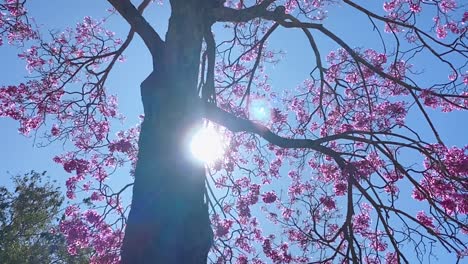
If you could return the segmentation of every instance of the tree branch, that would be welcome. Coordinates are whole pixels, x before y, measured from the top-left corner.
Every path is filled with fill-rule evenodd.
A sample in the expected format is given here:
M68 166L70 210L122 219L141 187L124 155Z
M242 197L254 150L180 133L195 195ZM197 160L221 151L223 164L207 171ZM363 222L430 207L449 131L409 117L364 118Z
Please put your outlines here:
M202 92L202 98L207 101L212 102L216 102L216 95L214 85L215 79L215 75L214 71L215 67L216 51L216 44L210 25L205 30L204 37L207 47L206 53L208 65L207 66L207 71L206 82L203 87ZM204 74L204 72L201 73Z
M322 151L323 146L320 146L317 141L309 139L294 139L282 137L274 133L267 127L249 120L237 117L230 113L219 108L213 104L204 102L205 111L204 112L206 118L225 127L233 132L247 132L259 135L267 141L282 148L304 148L313 149L318 151Z
M162 51L164 46L164 42L154 29L146 20L142 15L143 10L147 6L150 1L148 0L144 0L138 9L128 0L107 0L119 13L130 25L133 30L142 38L145 44L149 50L153 58L153 66L157 64L155 62L160 60L162 56Z
M221 7L213 9L213 17L215 21L222 22L236 22L238 23L243 22L247 22L253 19L258 18L264 18L270 20L276 20L278 12L276 11L268 11L267 8L276 0L265 0L260 4L244 9L239 10L231 8L225 7Z

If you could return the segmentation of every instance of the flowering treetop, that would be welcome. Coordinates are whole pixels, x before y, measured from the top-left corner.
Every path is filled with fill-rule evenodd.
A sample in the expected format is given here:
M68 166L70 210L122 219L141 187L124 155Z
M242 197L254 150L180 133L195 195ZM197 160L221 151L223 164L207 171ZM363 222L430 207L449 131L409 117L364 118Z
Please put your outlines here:
M468 14L455 0L428 1L402 0L382 2L383 8L367 7L357 1L282 0L244 1L229 0L211 9L210 26L217 23L223 26L220 35L208 28L204 34L204 45L200 58L199 95L206 119L224 128L229 145L222 158L207 167L207 177L215 242L209 259L216 263L332 263L336 262L377 263L423 262L437 249L443 248L460 258L467 254L468 170L468 146L447 146L431 116L432 110L447 112L468 110L468 86L466 37ZM23 83L0 86L0 116L12 118L20 123L20 132L26 135L46 124L46 143L65 140L74 144L67 153L58 153L54 159L70 175L66 183L68 199L75 199L78 191L85 193L85 203L69 206L59 228L67 236L70 254L82 248L95 249L92 263L118 263L128 205L122 202L122 195L129 190L132 180L120 190L111 189L112 173L128 164L136 166L139 125L113 134L112 120L124 120L117 108L117 98L106 84L110 72L129 47L136 33L142 38L157 65L164 42L142 15L152 2L144 0L136 7L129 0L111 1L110 15L120 15L132 26L126 37L121 38L105 28L107 20L86 17L79 23L60 32L44 33L42 28L36 28L27 10L26 1L3 0L0 5L0 44L25 47L18 57L25 62L31 78ZM268 73L269 65L279 63L285 54L270 47L271 37L280 28L301 30L314 55L310 76L299 86L282 93L273 84ZM353 46L325 26L327 11L339 4L367 17L382 47ZM417 64L421 57L428 57L437 62L448 77L425 84L424 65ZM406 118L409 113L417 113L429 129L430 135L424 137ZM332 41L339 49L329 50L319 45L318 37ZM407 160L407 155L413 155L415 160ZM414 211L404 203L414 204Z

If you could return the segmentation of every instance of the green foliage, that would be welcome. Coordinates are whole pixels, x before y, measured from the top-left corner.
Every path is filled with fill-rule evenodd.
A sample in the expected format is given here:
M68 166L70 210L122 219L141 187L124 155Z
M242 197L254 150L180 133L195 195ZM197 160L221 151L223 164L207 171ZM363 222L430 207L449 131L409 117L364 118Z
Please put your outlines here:
M22 176L16 176L12 177L14 191L8 189L4 186L0 186L0 261L2 264L37 263L86 263L90 255L83 252L77 256L70 256L67 252L65 239L60 233L52 231L57 229L57 225L63 198L59 188L54 186L55 182L51 182L49 177L42 173L32 171Z

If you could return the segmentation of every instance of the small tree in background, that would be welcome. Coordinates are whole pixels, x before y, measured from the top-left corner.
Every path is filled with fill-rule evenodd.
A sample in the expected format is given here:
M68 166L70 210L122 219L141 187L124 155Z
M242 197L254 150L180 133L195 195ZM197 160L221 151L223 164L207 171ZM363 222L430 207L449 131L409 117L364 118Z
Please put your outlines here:
M46 172L40 173L32 171L24 175L12 177L13 184L11 190L4 186L0 186L0 262L4 264L13 264L26 263L30 264L47 263L88 263L90 255L84 254L84 250L77 256L68 255L65 237L58 230L58 224L62 210L63 194L54 184L49 178L45 176Z
M95 263L203 263L397 263L426 262L436 249L444 249L458 259L467 254L468 157L466 146L454 147L446 144L431 113L461 111L465 117L468 101L467 49L466 40L468 14L456 0L390 0L377 7L369 2L321 0L170 0L170 18L165 39L161 38L143 14L152 1L143 0L136 6L131 0L108 0L111 15L120 15L130 28L124 40L104 28L106 19L98 20L88 17L74 27L52 33L31 26L26 1L4 0L0 6L0 38L11 44L28 46L19 55L34 78L19 84L0 88L0 115L20 121L20 132L27 134L49 123L45 133L46 143L67 139L74 146L54 159L71 175L67 181L67 197L75 200L77 191L86 191L89 203L102 206L100 211L75 205L69 206L59 228L67 238L69 251L74 253L87 246L96 251L91 261ZM117 99L106 85L113 69L132 42L136 33L142 38L153 66L152 73L142 82L140 90L128 88L126 92L141 93L144 115L142 124L112 136L111 123L118 118ZM269 45L279 28L301 31L309 49L310 75L302 84L283 93L271 85L267 66L281 61L281 55ZM186 137L193 127L200 126L204 119L224 132L229 145L222 159L206 167L188 157ZM376 30L370 37L380 42L380 46L369 46L370 40L363 40L356 48L326 26L327 10L338 5L368 19L368 24L355 26L356 30L368 25ZM134 166L129 184L118 190L111 188L110 175L126 164ZM438 65L448 78L424 74L427 59L433 68ZM122 194L133 188L131 208L122 202ZM406 122L408 113L416 115L424 125ZM334 45L321 44L318 38Z

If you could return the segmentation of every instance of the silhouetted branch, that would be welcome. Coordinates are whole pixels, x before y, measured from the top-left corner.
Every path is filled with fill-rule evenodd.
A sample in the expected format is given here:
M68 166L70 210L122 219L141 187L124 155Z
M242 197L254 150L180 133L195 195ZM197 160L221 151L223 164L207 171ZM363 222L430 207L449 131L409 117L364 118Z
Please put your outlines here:
M107 0L122 16L130 25L135 32L140 35L143 40L145 44L148 48L153 58L153 65L155 65L157 61L161 59L162 55L162 50L164 46L164 42L154 29L146 20L142 15L142 12L147 5L151 1L147 0L143 1L142 5L138 9L128 0Z
M267 8L276 0L268 0L264 1L260 4L244 9L237 10L232 8L224 7L217 8L213 9L213 16L215 21L224 22L247 22L253 19L258 18L263 18L271 20L278 18L278 11L268 11ZM280 8L276 10L281 10Z

